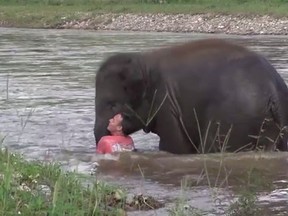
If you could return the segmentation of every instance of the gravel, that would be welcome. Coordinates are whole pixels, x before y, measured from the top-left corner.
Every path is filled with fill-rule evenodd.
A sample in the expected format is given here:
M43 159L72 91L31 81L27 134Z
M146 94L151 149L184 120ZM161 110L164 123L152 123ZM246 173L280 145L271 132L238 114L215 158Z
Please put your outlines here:
M268 35L288 35L288 17L278 18L266 15L262 16L258 15L251 16L241 15L226 15L204 14L191 15L185 14L177 14L173 15L161 14L103 14L78 20L66 21L64 17L61 22L56 28L92 29L97 30L137 31L158 32L187 32L210 33L221 33L241 35L257 34Z

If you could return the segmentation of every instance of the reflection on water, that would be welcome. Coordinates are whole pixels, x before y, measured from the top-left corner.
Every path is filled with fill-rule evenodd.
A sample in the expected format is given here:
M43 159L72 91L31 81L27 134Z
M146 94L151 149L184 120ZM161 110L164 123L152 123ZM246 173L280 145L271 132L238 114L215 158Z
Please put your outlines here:
M217 181L217 186L222 181L227 171L231 170L229 181L229 190L237 190L237 186L243 184L243 177L249 167L257 166L260 175L258 179L265 178L273 183L272 193L267 193L259 198L271 212L284 212L283 207L287 212L287 182L280 182L287 179L287 160L285 155L270 155L268 159L253 160L237 155L235 160L229 159L219 174L219 163L210 158L204 166L200 156L174 156L169 154L157 152L158 136L151 134L147 135L140 131L132 135L140 152L122 156L103 156L96 156L92 129L94 121L94 85L95 73L101 61L108 56L116 52L135 52L163 46L184 41L210 37L223 37L248 46L252 49L267 56L277 69L284 79L288 83L288 36L270 36L235 36L191 34L157 33L135 33L101 32L70 30L48 30L10 29L0 28L0 128L1 134L7 136L4 144L11 149L22 153L28 158L34 158L46 160L57 160L63 162L63 166L69 169L76 167L82 172L88 172L95 160L100 164L98 177L125 186L135 192L156 193L160 199L171 200L178 197L181 191L180 183L183 178L188 179L193 188L186 191L189 203L193 206L208 210L207 206L211 204L211 197L207 185ZM208 170L211 175L208 181L203 170ZM161 209L157 215L166 215L166 210ZM268 191L267 187L262 190ZM226 188L223 193L227 193Z

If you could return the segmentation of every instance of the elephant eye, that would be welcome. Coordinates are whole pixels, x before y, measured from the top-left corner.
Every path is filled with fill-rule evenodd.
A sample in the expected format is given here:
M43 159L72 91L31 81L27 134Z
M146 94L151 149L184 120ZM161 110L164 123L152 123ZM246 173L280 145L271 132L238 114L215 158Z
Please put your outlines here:
M110 109L115 109L117 105L116 103L111 101L112 102L108 102L107 104Z

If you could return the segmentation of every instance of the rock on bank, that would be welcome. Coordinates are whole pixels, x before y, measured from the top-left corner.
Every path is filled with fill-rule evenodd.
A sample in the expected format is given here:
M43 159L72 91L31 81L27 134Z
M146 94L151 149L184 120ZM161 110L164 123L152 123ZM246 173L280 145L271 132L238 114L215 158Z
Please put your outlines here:
M241 15L226 15L204 14L191 15L185 14L170 15L164 14L103 14L105 15L87 16L84 19L68 21L62 18L63 22L56 28L70 28L85 29L106 30L129 31L146 31L169 32L188 32L211 33L242 34L288 35L288 17L281 18L277 18L267 15L263 16L255 15L251 16Z

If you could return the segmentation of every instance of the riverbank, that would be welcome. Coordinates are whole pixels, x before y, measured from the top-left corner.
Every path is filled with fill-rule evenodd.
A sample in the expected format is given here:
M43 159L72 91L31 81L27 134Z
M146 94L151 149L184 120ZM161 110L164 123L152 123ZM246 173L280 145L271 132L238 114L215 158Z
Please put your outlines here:
M211 33L219 33L241 35L253 34L274 35L288 35L288 18L278 18L266 15L263 16L259 15L232 15L210 14L212 13L191 15L187 14L178 14L174 15L168 14L160 14L111 14L99 15L94 17L90 17L78 20L65 21L65 17L63 18L63 22L56 26L56 28L75 29L111 30L122 31L132 31L180 32Z
M118 3L108 1L93 0L55 1L40 1L36 4L28 0L23 5L16 3L12 0L9 5L5 4L0 0L0 27L42 28L71 29L105 30L128 31L185 32L206 33L219 33L241 35L257 34L270 35L288 35L288 3L280 0L268 1L255 0L251 1L227 0L212 1L206 1L186 3L165 3L161 4L145 3L128 3L123 0Z
M90 215L113 215L122 216L127 215L128 211L157 209L165 205L148 196L127 194L125 190L115 186L109 185L104 182L97 181L97 177L80 174L76 172L66 172L62 170L60 164L47 161L27 161L21 155L8 152L5 148L0 148L0 211L0 215ZM0 140L0 147L1 147L1 138Z

